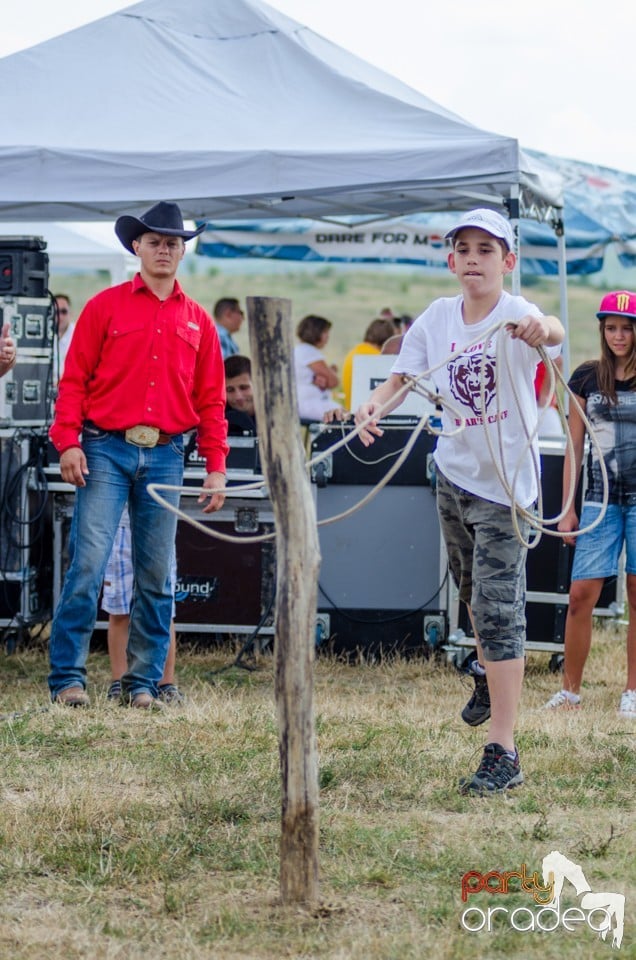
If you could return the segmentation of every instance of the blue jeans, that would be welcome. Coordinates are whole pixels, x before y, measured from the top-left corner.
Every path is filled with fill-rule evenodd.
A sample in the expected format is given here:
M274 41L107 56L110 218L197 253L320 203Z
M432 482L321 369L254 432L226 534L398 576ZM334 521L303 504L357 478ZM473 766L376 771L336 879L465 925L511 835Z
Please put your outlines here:
M132 696L143 691L156 696L168 650L173 597L170 579L170 563L176 535L177 516L155 502L146 491L147 483L183 484L183 443L180 437L155 448L142 448L126 443L122 436L87 427L83 435L83 447L89 470L85 487L77 488L69 541L69 565L60 599L53 620L49 651L51 669L48 680L52 698L68 687L86 687L86 662L97 613L98 598L106 566L124 506L129 506L133 552L134 592L130 618L127 671L122 680L122 691ZM179 501L179 492L164 492L163 497L176 506Z

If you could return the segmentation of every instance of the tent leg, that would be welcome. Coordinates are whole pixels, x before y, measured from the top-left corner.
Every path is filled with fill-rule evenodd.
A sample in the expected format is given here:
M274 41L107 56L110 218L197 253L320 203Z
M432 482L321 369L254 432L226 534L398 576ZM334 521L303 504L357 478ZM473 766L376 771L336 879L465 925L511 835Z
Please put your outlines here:
M568 310L567 289L567 271L566 246L563 221L560 216L555 225L555 229L557 237L557 249L560 301L560 319L565 331L565 336L562 349L563 365L563 375L568 381L570 372Z
M505 204L512 227L515 240L515 246L516 262L511 275L511 286L513 295L520 295L521 291L521 265L520 242L520 212L519 189L517 185L511 186L511 195Z

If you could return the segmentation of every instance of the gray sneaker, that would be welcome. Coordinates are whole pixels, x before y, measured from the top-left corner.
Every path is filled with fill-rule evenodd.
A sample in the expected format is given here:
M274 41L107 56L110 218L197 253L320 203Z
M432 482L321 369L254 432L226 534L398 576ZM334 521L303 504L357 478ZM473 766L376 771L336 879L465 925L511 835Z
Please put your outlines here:
M463 794L489 795L495 793L500 793L520 785L525 781L520 765L518 754L515 750L515 758L511 759L502 746L496 743L490 743L485 746L483 756L478 769L470 779L463 778L459 784L459 791Z
M485 675L479 675L472 672L475 688L471 697L461 712L461 716L464 722L471 726L477 726L483 723L490 718L491 712L490 696L487 683L487 679Z
M185 697L175 684L169 683L159 685L158 690L158 700L165 704L174 705L179 705L185 703Z

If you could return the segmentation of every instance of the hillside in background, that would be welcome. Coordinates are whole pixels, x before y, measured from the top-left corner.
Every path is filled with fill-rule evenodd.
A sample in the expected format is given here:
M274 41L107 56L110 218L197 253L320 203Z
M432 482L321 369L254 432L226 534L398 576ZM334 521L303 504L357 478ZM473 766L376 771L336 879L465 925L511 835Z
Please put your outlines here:
M221 296L235 296L244 304L247 296L287 297L292 303L292 321L294 325L309 312L328 317L333 323L330 340L325 352L329 361L340 364L348 350L362 339L367 325L383 307L390 307L397 314L417 315L437 296L453 296L457 291L456 279L445 275L437 277L420 272L374 268L342 269L331 265L308 271L292 269L285 273L225 273L214 265L205 272L191 273L185 268L180 277L181 283L189 294L209 311ZM595 316L603 291L580 280L571 280L568 285L569 336L572 369L579 363L598 354L598 323ZM74 313L78 314L86 300L109 283L108 276L93 274L51 275L49 288L54 292L67 292L72 298ZM559 285L553 280L540 280L524 287L522 292L545 312L560 315ZM242 350L249 354L247 321L237 337Z

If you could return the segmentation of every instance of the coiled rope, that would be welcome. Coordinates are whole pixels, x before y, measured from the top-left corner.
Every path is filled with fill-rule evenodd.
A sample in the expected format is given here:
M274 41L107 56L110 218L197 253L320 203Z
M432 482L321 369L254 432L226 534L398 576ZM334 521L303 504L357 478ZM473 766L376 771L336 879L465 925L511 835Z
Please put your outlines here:
M540 479L540 465L534 453L534 441L538 437L541 418L540 414L532 428L526 423L516 386L511 371L505 331L516 324L512 320L501 320L418 376L404 376L403 386L371 415L344 435L332 445L308 461L306 467L310 470L342 448L373 422L377 422L388 408L394 409L408 391L412 390L425 397L434 405L445 407L456 421L456 429L448 431L435 427L428 414L421 417L395 462L367 494L345 511L318 521L318 527L344 520L372 501L390 481L406 460L423 429L435 436L453 437L466 428L466 418L455 406L425 385L433 373L481 342L480 388L481 416L487 445L496 474L509 499L515 535L522 545L530 549L537 546L543 534L560 538L580 536L597 526L605 515L608 498L608 477L603 455L591 423L575 399L561 372L541 345L535 348L546 367L549 378L550 396L556 393L557 407L564 429L568 455L574 463L574 449L565 411L564 401L556 390L556 380L573 402L597 453L602 476L603 494L601 509L592 523L575 531L563 532L553 529L571 508L576 492L577 479L571 470L568 493L560 514L551 518L543 518L543 501ZM505 369L521 419L526 442L511 478L504 462L500 414L500 391L495 388L498 452L494 447L486 416L486 351L494 338L495 344L496 388ZM161 492L177 492L183 496L232 492L236 494L265 488L265 480L250 483L210 489L148 483L147 490L155 501L206 535L229 543L257 543L269 541L276 537L276 532L249 536L236 536L224 533L196 519L165 499ZM519 503L515 493L521 468L528 452L530 453L538 492L537 510L530 510ZM522 517L537 534L531 541L522 536L519 524Z

